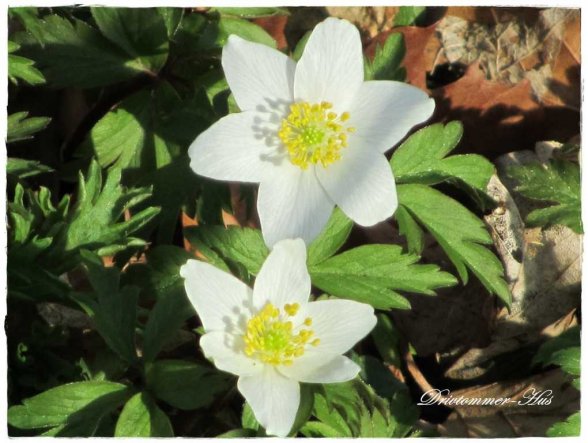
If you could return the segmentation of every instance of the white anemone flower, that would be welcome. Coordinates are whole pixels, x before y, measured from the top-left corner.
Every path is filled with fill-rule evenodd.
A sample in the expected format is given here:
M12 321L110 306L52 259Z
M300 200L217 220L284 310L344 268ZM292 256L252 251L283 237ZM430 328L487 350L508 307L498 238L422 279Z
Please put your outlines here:
M339 206L347 216L361 226L371 226L393 215L398 205L393 174L384 153L400 141L412 127L428 119L434 111L434 101L416 87L397 81L364 81L364 63L359 32L349 21L329 18L316 26L308 40L302 56L297 63L279 51L231 35L222 51L222 64L227 81L241 112L224 117L198 136L189 149L191 167L197 174L219 180L260 183L257 204L264 239L269 247L284 238L303 238L307 244L315 238L325 225L335 205Z
M343 355L372 330L376 323L373 307L366 304L344 299L333 299L309 302L311 282L306 265L306 247L301 239L278 241L262 266L252 289L233 276L205 262L190 259L180 270L188 297L198 314L206 332L200 339L200 345L204 353L219 369L239 376L237 387L251 407L256 418L269 434L284 437L291 431L300 402L300 383L333 383L351 380L359 373L359 366Z

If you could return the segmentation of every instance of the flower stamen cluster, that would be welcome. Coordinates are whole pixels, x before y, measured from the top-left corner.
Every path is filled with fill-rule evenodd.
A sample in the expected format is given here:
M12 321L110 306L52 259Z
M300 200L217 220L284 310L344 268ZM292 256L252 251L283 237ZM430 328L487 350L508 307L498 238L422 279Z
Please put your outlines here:
M267 303L262 310L248 321L246 331L243 337L245 344L245 355L271 365L292 365L294 358L303 355L307 345L317 346L321 341L317 338L313 339L314 333L313 329L294 328L291 319L297 314L300 307L297 303L287 304L283 307L284 315L272 303ZM304 319L303 326L312 326L312 319L308 317Z
M278 135L284 144L289 154L291 162L304 170L311 164L320 164L325 167L341 158L340 150L348 146L348 134L354 131L354 127L347 127L343 124L350 118L349 112L343 112L340 116L331 110L332 104L328 102L323 102L319 104L311 104L307 102L300 102L290 105L290 114L282 122Z

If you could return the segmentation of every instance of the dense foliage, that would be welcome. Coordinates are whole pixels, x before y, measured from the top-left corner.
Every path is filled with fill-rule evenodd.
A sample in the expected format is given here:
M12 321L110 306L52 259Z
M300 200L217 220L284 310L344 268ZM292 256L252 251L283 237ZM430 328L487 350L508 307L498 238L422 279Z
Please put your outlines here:
M179 269L189 258L201 258L251 284L269 252L258 229L248 226L224 226L227 215L253 221L255 186L231 186L196 176L190 169L186 150L195 137L224 115L238 111L220 67L220 51L231 33L275 48L274 38L249 19L290 13L284 8L143 9L58 7L9 9L8 198L8 419L10 435L97 436L208 436L241 437L266 435L235 389L233 377L216 369L199 351L200 323L186 297ZM380 310L377 328L351 355L362 368L359 378L341 385L305 385L293 435L313 437L414 437L418 413L406 385L394 378L386 365L396 364L398 333L388 314L393 309L411 309L406 293L433 297L437 290L477 280L506 307L510 304L510 292L481 214L494 204L485 191L495 167L480 154L452 155L464 132L457 121L424 127L406 139L391 157L400 205L393 219L404 239L401 244L359 244L349 240L354 224L337 208L320 236L309 247L308 266L316 296L345 298L367 303ZM546 168L532 166L512 172L521 182L519 190L530 198L556 204L530 213L528 222L535 225L566 224L580 232L578 166L559 159ZM401 33L393 33L365 64L366 79L404 81L404 42ZM544 346L536 362L559 365L577 377L579 368L570 363L580 348L570 343L560 352ZM426 234L438 241L448 265L444 267L422 260ZM396 25L415 24L423 8L403 8ZM299 58L306 38L302 39L287 52ZM555 435L562 433L562 426L551 431Z

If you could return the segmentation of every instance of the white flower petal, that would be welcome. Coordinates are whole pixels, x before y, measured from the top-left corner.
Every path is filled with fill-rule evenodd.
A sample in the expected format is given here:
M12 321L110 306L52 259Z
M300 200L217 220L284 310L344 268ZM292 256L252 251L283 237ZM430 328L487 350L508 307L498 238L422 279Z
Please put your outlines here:
M342 150L342 158L324 168L316 167L317 177L331 199L342 209L345 214L361 226L371 226L392 216L398 206L395 182L390 165L383 154L364 146L352 142L350 146Z
M262 267L256 279L253 294L253 300L254 306L261 308L268 302L281 309L287 303L293 303L306 304L310 295L311 281L306 265L306 246L302 239L298 238L294 240L288 239L276 243Z
M218 369L240 376L253 376L262 372L264 365L257 361L246 356L241 351L243 345L240 341L238 336L234 336L220 331L215 331L204 334L200 339L199 343L203 351L207 358L211 358Z
M225 331L237 326L240 320L239 316L248 311L252 302L252 290L242 282L233 276L222 271L210 264L195 260L189 260L180 268L180 274L185 280L184 284L186 292L190 301L194 307L206 331Z
M369 305L350 300L339 299L335 300L325 300L308 303L306 307L306 314L312 318L312 327L315 337L321 341L312 351L329 355L345 353L372 330L376 323L376 319L373 308Z
M296 63L284 54L264 45L247 41L235 35L231 35L222 52L222 65L228 83L238 105L241 110L256 110L271 108L278 102L285 104L291 103L293 99L292 92Z
M359 32L355 26L347 21L334 18L329 18L315 27L307 43L302 56L297 65L294 84L294 97L296 101L306 101L311 103L330 102L337 112L347 111L362 83L364 78L364 72L362 46Z
M331 358L322 352L307 352L303 355L295 360L291 366L281 366L279 371L287 377L300 382L309 383L334 383L347 381L353 379L360 371L360 367L348 358L341 355L337 355Z
M261 127L267 119L266 115L253 111L230 114L222 118L197 137L189 148L188 153L191 160L190 165L194 172L203 176L219 180L249 182L257 183L261 181L263 169L267 164L262 157L273 149L267 138L263 133Z
M384 153L399 142L410 130L414 126L423 122L430 118L435 108L435 101L418 88L405 83L392 81L370 81L362 84L349 111L350 115L349 125L357 130L352 137L362 139L365 145Z
M300 388L298 382L289 379L280 374L273 367L266 367L263 373L249 377L240 377L238 381L238 388L251 407L257 420L266 430L268 434L284 437L288 435L294 423L300 401Z
M301 238L308 244L318 235L326 224L332 212L334 204L329 198L319 183L311 166L306 171L285 161L282 165L271 170L263 179L259 188L257 205L262 231L266 244L271 247L280 240L290 238Z

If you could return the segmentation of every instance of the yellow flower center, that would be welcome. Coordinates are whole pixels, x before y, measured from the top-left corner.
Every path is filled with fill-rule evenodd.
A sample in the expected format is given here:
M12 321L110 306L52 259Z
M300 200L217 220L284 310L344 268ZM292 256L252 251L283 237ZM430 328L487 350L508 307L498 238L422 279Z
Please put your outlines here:
M260 312L248 321L244 337L245 347L244 351L246 355L271 365L291 365L294 358L303 355L307 345L317 346L320 341L317 337L313 339L314 332L311 328L294 327L289 317L295 317L300 307L297 303L284 305L282 315L279 309L269 302ZM312 325L312 319L308 316L302 324L307 327Z
M307 102L300 102L290 105L290 113L287 118L283 119L278 135L284 144L289 154L290 161L301 168L306 169L310 163L315 164L319 163L325 167L341 158L340 150L347 146L347 139L348 133L353 132L355 128L346 126L345 122L350 118L349 112L343 112L339 117L337 113L330 111L332 104L327 102L323 102L319 104L311 104Z

